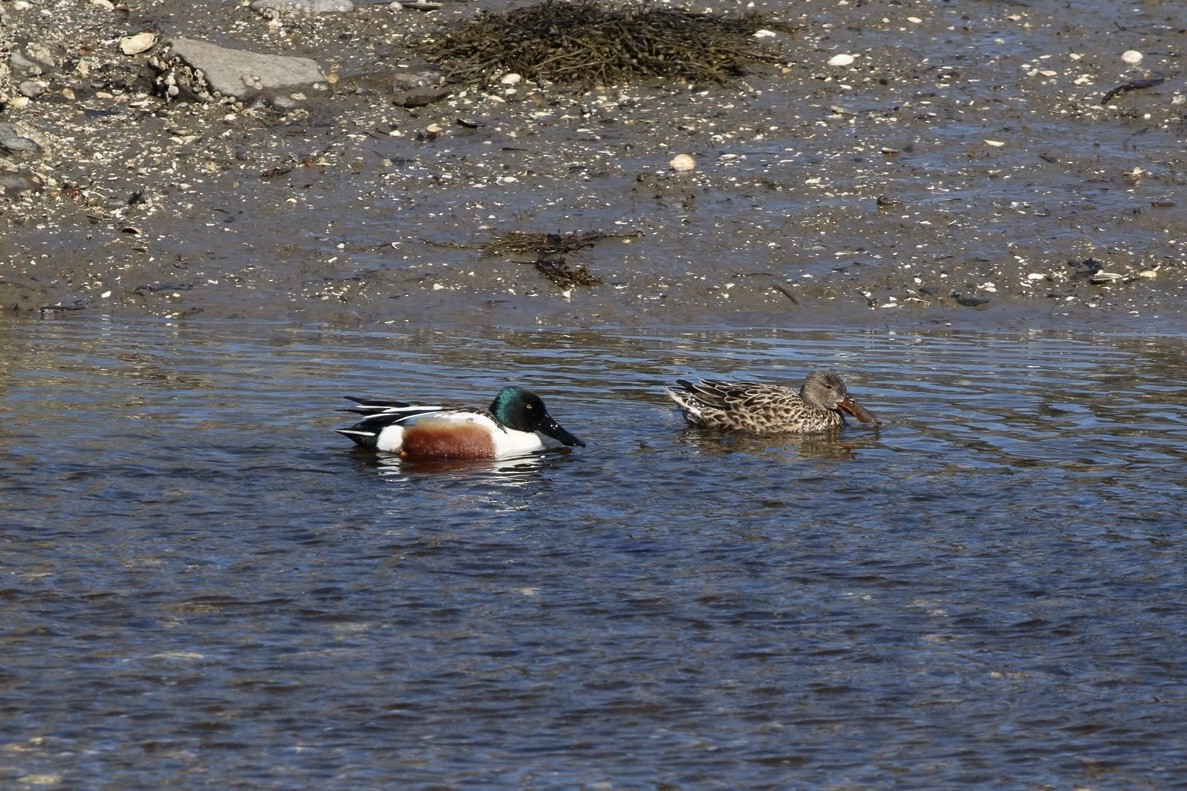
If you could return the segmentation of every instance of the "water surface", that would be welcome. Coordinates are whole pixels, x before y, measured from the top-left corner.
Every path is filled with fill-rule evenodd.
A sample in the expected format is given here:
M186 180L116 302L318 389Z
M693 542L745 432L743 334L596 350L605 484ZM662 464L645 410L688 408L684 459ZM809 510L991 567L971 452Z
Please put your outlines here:
M1187 470L1187 339L1100 335L742 331L647 335L625 332L335 332L283 325L130 323L89 319L0 325L0 595L5 609L0 634L0 780L6 785L82 788L733 788L1171 787L1183 777L1187 618L1182 506ZM358 452L331 429L349 424L344 394L484 403L505 383L529 385L588 447L505 463L408 465ZM796 381L814 367L836 368L884 425L830 437L758 439L686 431L661 386L677 377L709 375Z

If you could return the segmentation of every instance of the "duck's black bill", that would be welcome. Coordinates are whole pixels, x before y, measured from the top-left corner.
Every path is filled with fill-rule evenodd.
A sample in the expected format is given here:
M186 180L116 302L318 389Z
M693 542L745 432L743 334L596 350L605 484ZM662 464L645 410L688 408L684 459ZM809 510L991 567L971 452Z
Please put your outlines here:
M566 446L579 446L584 447L585 443L571 434L566 430L554 419L548 416L539 430Z

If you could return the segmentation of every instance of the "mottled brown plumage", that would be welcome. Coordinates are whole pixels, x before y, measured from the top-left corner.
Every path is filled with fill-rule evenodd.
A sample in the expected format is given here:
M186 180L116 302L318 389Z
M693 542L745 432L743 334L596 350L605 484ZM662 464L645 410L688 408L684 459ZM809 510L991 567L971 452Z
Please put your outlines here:
M728 382L717 380L702 380L696 383L678 379L679 388L669 388L668 393L679 406L689 424L695 427L742 431L765 434L821 432L839 428L845 423L843 415L848 414L865 423L881 424L880 420L854 400L849 394L840 376L834 372L816 371L809 376L798 392L793 388L757 382Z

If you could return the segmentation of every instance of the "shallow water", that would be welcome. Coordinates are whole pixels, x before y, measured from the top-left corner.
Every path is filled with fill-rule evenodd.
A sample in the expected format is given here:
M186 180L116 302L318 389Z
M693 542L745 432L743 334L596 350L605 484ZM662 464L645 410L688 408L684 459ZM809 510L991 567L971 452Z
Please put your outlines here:
M70 321L0 324L0 596L5 606L0 638L0 783L65 787L577 788L1166 787L1182 782L1187 613L1182 505L1187 473L1187 337L967 333L709 332L651 336L624 332L331 332L283 325ZM540 391L554 416L589 447L500 464L405 465L357 452L331 429L349 424L342 395L451 399L482 405L506 382ZM794 381L813 367L834 367L885 425L816 439L753 439L685 431L661 389L671 379L702 374Z

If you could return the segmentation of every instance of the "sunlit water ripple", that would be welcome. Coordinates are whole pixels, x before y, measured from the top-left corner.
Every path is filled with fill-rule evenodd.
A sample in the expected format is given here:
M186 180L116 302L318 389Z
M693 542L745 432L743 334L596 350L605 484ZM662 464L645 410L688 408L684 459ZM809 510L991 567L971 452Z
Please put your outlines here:
M0 651L0 783L66 787L572 788L1071 787L1163 788L1182 782L1187 617L1182 507L1187 471L1187 343L1184 338L952 333L712 332L649 336L622 332L333 332L280 326L76 321L0 324L0 522ZM530 385L587 448L504 463L407 465L357 452L330 429L348 424L342 395L450 399L482 405L505 383ZM795 381L814 367L836 368L885 425L832 437L761 439L685 431L661 386L677 377L709 375Z

